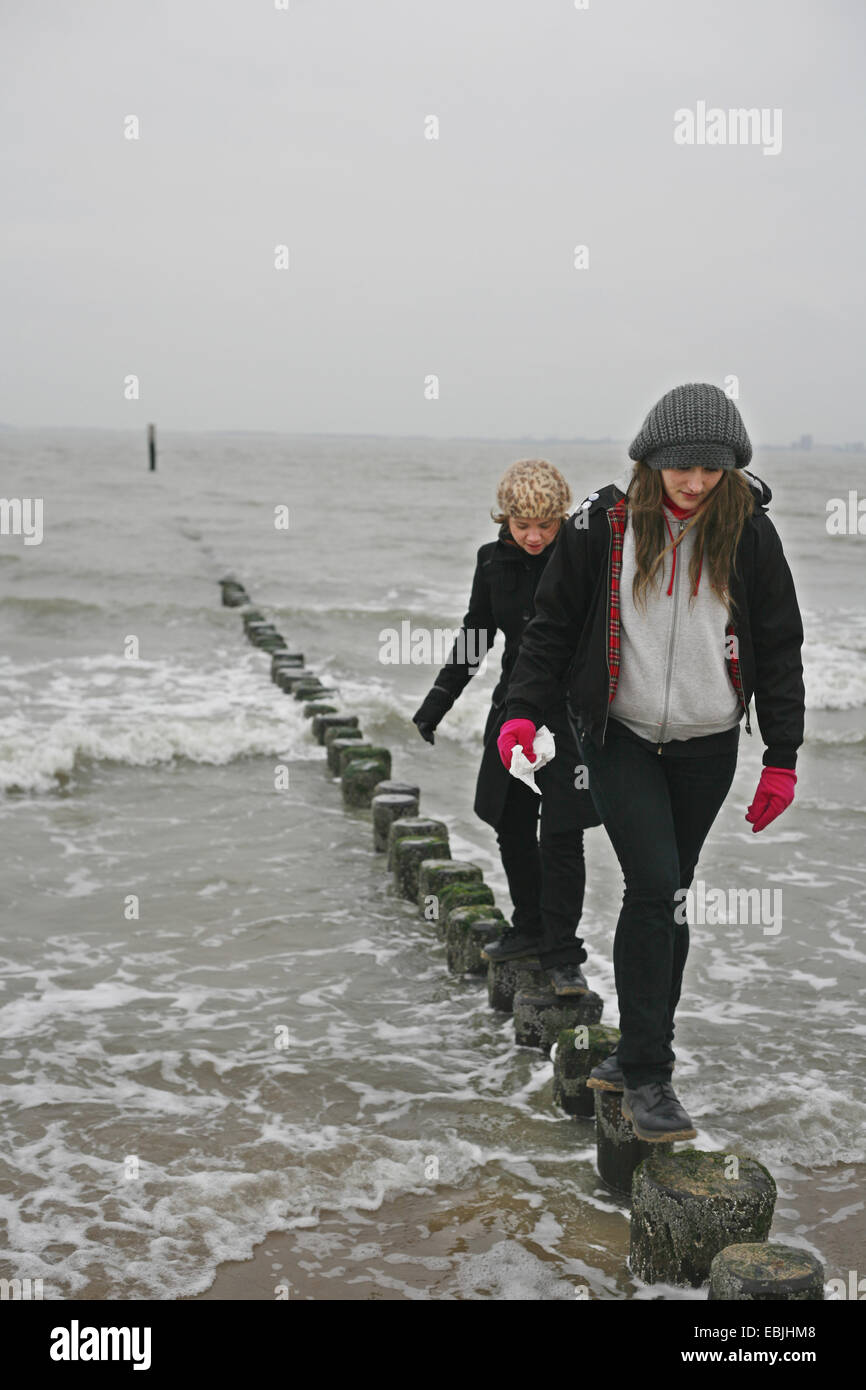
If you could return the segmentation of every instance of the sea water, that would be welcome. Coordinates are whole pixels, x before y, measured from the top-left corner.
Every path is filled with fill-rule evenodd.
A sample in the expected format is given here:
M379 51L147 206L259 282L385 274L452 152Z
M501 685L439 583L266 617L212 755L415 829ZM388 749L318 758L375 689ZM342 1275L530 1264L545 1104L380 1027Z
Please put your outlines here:
M596 1178L592 1121L570 1120L552 1105L550 1060L514 1044L512 1020L489 1011L483 981L455 979L419 909L394 897L365 812L346 812L299 704L270 682L268 658L245 642L238 611L220 607L217 578L232 570L311 667L333 683L369 738L392 749L395 776L421 785L421 812L448 822L453 853L479 863L505 912L510 907L493 835L471 812L482 730L501 647L425 745L410 721L438 668L381 660L385 630L455 628L466 609L477 547L497 534L489 515L499 476L514 459L542 454L566 473L577 501L623 471L624 445L162 433L158 472L147 473L143 438L110 431L4 431L4 495L43 500L41 542L0 536L0 831L2 835L2 1278L43 1279L44 1298L173 1298L205 1293L225 1261L244 1261L287 1232L292 1265L265 1263L264 1297L286 1276L294 1298L546 1298L654 1296L627 1271L628 1211ZM859 487L863 461L838 452L757 451L752 467L775 491L771 508L796 580L806 628L807 729L793 807L759 837L743 819L760 774L761 737L741 735L738 775L697 868L706 886L782 893L782 930L768 934L759 920L695 923L677 1025L677 1090L700 1132L696 1145L760 1158L780 1186L772 1235L821 1255L830 1278L862 1264L866 1160L864 887L866 643L862 538L827 534L827 502ZM602 828L587 832L586 974L618 1022L610 951L622 880Z

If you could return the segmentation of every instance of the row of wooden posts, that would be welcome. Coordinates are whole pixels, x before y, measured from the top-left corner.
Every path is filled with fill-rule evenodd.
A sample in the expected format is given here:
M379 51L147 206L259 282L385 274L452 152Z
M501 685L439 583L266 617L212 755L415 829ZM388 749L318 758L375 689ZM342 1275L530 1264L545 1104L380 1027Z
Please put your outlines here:
M446 948L447 969L461 976L486 977L490 1008L513 1015L516 1043L554 1056L553 1101L569 1116L595 1118L598 1175L610 1190L631 1200L629 1267L644 1282L696 1287L707 1283L709 1299L764 1301L823 1299L824 1267L810 1252L768 1241L777 1190L769 1171L752 1157L689 1149L674 1152L673 1145L639 1141L621 1109L622 1093L586 1087L588 1073L616 1049L619 1030L601 1023L603 1001L597 994L557 997L537 960L486 962L480 952L499 937L506 924L478 865L451 857L447 826L442 820L419 816L419 787L392 779L391 751L365 739L357 717L340 711L337 689L322 682L251 602L242 584L229 575L220 581L224 606L241 608L245 634L252 644L270 655L272 681L302 704L314 738L327 749L327 769L339 781L345 806L371 808L374 850L384 856L398 896L416 902Z

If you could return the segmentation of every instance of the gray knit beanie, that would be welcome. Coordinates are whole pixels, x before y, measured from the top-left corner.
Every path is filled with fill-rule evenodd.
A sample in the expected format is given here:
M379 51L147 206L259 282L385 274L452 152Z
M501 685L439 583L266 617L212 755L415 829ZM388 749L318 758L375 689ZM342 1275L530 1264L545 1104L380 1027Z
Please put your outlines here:
M741 416L735 404L720 388L708 383L690 383L672 389L653 406L627 452L632 460L641 460L653 469L687 469L693 467L716 469L744 468L752 458L752 447Z

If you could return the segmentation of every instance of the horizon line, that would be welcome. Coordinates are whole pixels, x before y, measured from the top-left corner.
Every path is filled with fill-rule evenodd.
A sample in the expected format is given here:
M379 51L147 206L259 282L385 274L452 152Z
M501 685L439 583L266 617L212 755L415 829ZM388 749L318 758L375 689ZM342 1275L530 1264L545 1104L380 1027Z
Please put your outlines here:
M629 444L628 440L607 435L601 436L476 435L472 434L434 435L415 433L385 433L374 431L296 431L284 429L218 428L193 428L165 426L165 432L169 434L210 434L226 436L268 435L277 437L358 439L421 440L432 442L473 442L547 444ZM54 431L81 432L143 433L146 439L147 424L131 426L80 425L17 425L0 421L0 432ZM866 442L860 439L840 442L813 440L805 451L827 448L851 452L866 450ZM799 441L784 442L754 442L753 448L795 450L800 447ZM157 424L158 436L161 427Z

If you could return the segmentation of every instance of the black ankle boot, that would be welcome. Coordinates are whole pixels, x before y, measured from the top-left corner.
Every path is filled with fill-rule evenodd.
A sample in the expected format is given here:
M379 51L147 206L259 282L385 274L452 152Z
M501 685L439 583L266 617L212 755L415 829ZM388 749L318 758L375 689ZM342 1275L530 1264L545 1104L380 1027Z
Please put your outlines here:
M527 957L537 957L540 944L540 937L530 935L510 925L503 933L499 940L484 947L481 953L482 959L496 962Z
M579 996L589 994L589 987L580 965L574 962L549 968L547 974L556 995L561 996Z
M617 1054L614 1052L600 1064L592 1069L585 1083L588 1088L595 1089L622 1092L624 1088L624 1079ZM670 1063L670 1072L674 1071L674 1063Z
M622 1106L622 1115L631 1122L637 1137L646 1142L670 1142L696 1138L697 1134L688 1115L677 1099L671 1083L654 1081L634 1089L624 1088Z

